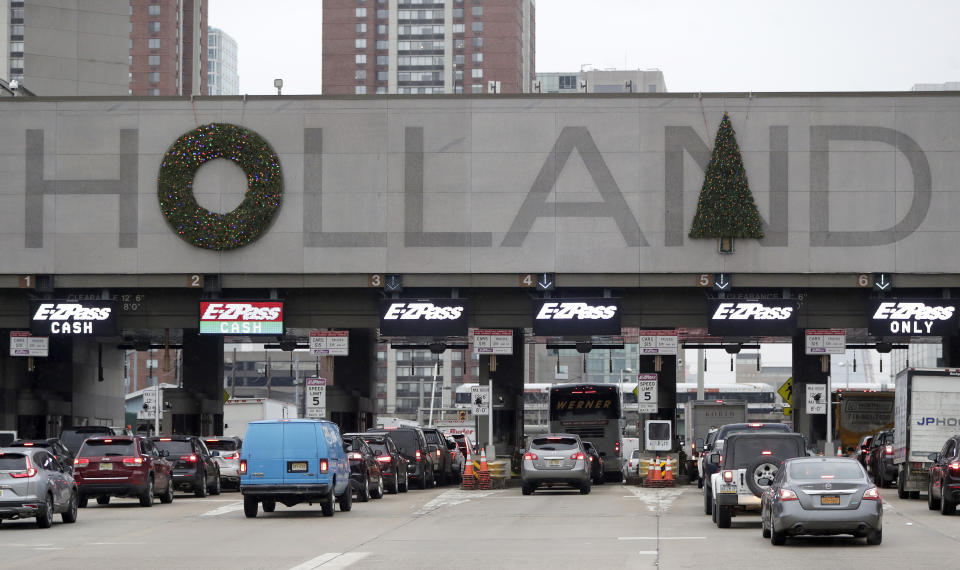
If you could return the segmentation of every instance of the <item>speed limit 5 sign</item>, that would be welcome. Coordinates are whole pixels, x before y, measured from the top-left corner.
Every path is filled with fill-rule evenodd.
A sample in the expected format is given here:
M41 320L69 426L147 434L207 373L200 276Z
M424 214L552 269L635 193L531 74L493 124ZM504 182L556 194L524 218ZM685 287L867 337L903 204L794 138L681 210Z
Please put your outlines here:
M638 401L638 413L657 413L658 409L657 400L657 393L658 373L640 373L638 376L638 383L635 391Z

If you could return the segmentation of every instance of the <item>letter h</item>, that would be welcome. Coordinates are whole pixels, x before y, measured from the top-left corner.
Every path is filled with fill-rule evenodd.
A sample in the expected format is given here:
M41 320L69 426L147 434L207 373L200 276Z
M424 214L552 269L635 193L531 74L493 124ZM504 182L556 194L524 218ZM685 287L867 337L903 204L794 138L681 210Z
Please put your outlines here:
M44 199L46 195L117 195L119 199L118 210L119 229L118 244L120 248L136 248L138 237L138 129L121 129L119 140L119 179L81 180L49 180L44 177L44 131L40 129L28 129L26 133L25 166L25 248L42 248L44 244Z

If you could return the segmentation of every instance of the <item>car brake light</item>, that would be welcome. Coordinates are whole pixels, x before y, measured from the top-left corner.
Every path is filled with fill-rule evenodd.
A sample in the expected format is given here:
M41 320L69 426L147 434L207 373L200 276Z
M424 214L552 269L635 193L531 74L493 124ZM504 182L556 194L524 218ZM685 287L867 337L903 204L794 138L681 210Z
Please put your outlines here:
M438 459L441 455L441 453L440 449L437 449L436 452Z
M620 449L621 447L620 441L616 441L618 442L615 442L615 451L616 453L620 453Z
M321 459L319 462L319 469L320 473L327 473L328 471L328 461L325 459Z
M186 461L192 463L196 463L197 461L197 457L194 453L190 455L186 455L180 456L180 460Z
M865 500L880 500L880 495L877 487L872 487L867 489L864 493L863 498Z
M26 442L22 444L26 447L31 447L35 445L33 442Z
M143 459L140 457L126 457L121 460L124 465L140 465L143 463Z
M952 471L960 471L960 461L952 461L948 466L949 470Z
M787 489L780 489L778 495L778 499L781 501L794 501L799 500L795 492L791 490Z
M239 458L239 454L238 452L234 452L234 453L227 455L220 456L223 458L229 460L234 460Z
M765 425L762 423L747 423L748 427L756 428L757 427L762 427Z
M33 467L30 461L29 457L25 457L27 468L24 472L9 473L12 478L31 478L37 475L37 469Z
M886 445L885 448L885 454L888 455L893 455L894 453L893 446L891 445Z
M172 441L172 438L159 438L159 441L167 442Z
M570 459L577 460L582 460L586 459L585 453L581 452L576 452L570 456Z
M729 470L725 470L723 473L723 478L724 482L728 483L732 483L734 479L734 475L733 471Z
M247 472L247 460L241 460L240 462L239 469L239 473L244 476Z
M352 452L348 454L348 459L353 460L362 460L363 458L360 452Z
M89 459L87 458L76 458L74 461L74 465L79 466L85 466L89 464Z
M725 457L721 454L718 459L718 463L721 464L723 463L723 457Z
M523 459L526 460L538 460L539 458L535 453L531 452L527 452L526 454L525 452Z
M383 463L390 463L392 460L391 456L387 455L385 456L379 456L377 457L377 461Z
M772 453L770 450L765 450L761 451L761 454L765 456L769 456L773 454Z
M451 450L450 452L451 458L456 458L457 451Z
M104 439L103 442L106 443L111 443L114 441L111 439Z
M418 463L419 462L422 460L422 455L420 450L416 450L415 455L415 459Z

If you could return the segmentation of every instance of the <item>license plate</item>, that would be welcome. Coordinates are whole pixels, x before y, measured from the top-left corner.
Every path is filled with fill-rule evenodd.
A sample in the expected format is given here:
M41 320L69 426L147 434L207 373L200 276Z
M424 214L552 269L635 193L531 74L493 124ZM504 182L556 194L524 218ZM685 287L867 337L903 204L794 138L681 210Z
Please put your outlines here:
M718 493L724 493L733 494L737 493L737 489L736 485L726 484L721 484L718 489Z
M112 470L113 468L113 464L111 463L100 463L99 466L99 470Z
M555 467L561 466L563 460L559 459L549 459L548 462L548 466Z
M826 505L839 505L840 503L839 496L821 496L821 504Z
M308 462L290 462L290 472L306 472L308 468Z

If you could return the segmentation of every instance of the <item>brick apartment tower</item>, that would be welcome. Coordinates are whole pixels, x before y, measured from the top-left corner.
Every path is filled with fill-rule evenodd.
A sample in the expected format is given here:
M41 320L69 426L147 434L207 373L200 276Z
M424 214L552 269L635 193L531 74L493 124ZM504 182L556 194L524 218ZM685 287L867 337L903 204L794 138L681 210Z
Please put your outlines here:
M208 6L207 0L130 0L131 13L130 52L130 95L149 96L207 95Z
M435 0L323 0L322 63L323 95L370 94L505 93L530 92L535 73L535 0Z

